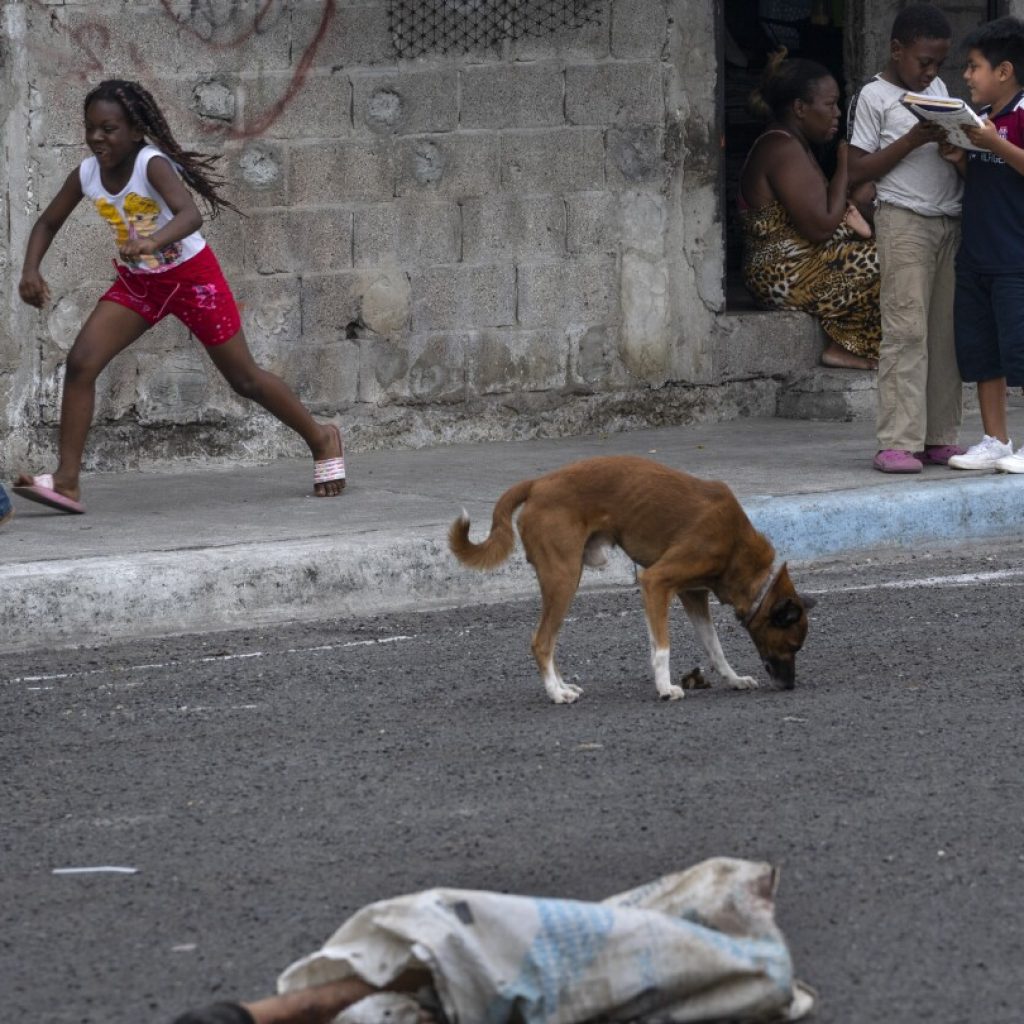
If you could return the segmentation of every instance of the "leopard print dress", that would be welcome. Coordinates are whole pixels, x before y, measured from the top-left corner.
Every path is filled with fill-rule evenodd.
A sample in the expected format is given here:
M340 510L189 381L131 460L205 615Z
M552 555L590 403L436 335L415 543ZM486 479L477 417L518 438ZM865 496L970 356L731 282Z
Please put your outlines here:
M874 239L862 239L842 223L825 243L812 243L799 235L782 203L776 200L759 209L747 209L739 214L744 243L743 278L747 288L762 307L805 311L818 318L828 337L855 355L877 359L881 334L879 299L880 285L879 261Z

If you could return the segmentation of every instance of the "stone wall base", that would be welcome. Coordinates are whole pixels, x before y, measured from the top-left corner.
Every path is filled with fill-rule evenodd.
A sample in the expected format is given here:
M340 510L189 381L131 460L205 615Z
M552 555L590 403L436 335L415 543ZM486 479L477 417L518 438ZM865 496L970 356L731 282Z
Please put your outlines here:
M479 398L470 404L418 406L351 407L340 419L349 452L389 448L419 448L435 445L575 436L775 415L780 382L769 378L700 386L677 384L588 395L574 394L527 393ZM265 461L276 457L305 455L304 442L260 411L242 421L146 426L132 422L95 424L89 436L85 468L90 471L115 471L193 461L209 464ZM23 466L37 472L51 470L55 461L57 428L35 427L7 438L0 449L0 474L6 479Z

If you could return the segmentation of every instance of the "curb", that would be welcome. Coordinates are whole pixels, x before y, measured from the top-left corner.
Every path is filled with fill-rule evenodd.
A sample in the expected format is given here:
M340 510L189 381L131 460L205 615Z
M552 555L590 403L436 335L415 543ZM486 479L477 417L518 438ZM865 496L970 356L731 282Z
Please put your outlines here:
M884 486L800 496L747 498L742 503L754 525L771 539L781 557L796 560L812 560L833 555L914 544L983 539L1024 533L1024 480L1001 474L960 482L923 482L911 489L896 490Z
M378 531L356 538L222 546L126 556L0 565L0 650L14 650L319 619L534 596L537 583L519 548L507 564L491 574L459 567L446 549L446 523L415 535L397 531ZM749 497L742 502L753 524L770 538L782 558L801 561L888 547L1005 536L1024 532L1024 494L1015 478L1001 476L956 483L936 483L894 492L891 486L787 497ZM588 586L634 585L633 564L620 552L600 574L589 573Z

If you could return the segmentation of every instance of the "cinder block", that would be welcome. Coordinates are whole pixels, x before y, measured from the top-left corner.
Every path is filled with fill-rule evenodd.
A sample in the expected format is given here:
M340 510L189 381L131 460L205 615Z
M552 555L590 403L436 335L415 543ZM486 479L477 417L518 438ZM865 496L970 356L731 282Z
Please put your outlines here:
M413 330L417 333L447 329L513 325L516 319L515 268L511 263L483 266L451 265L426 269L412 275L413 301Z
M32 106L31 116L41 122L43 143L48 147L61 146L81 147L78 160L84 159L90 155L86 147L83 120L83 102L88 89L81 80L74 76L55 75L40 83L42 102Z
M458 261L460 252L460 219L458 205L449 201L433 201L410 198L377 205L357 208L354 213L355 249L355 266L397 264L403 265L453 263Z
M113 280L114 272L110 262L117 255L113 232L86 199L79 207L67 221L51 246L41 266L44 278L49 282L53 296L60 295L64 286L78 286L81 282L92 279L95 283L97 299ZM24 252L17 252L15 268L19 276Z
M559 193L604 188L605 182L603 131L595 129L560 128L503 133L501 137L501 186L504 191Z
M615 260L609 257L568 260L556 263L521 263L518 267L518 302L519 322L524 327L539 327L572 323L599 324L618 321L617 273Z
M232 282L232 289L239 304L246 338L255 359L264 368L283 375L287 353L301 342L304 326L301 313L299 287L295 279L245 276Z
M193 341L169 352L135 352L138 375L135 408L140 424L176 424L193 423L203 419L207 412L213 381L218 375L203 353L200 345Z
M557 31L525 36L513 42L511 48L513 60L522 61L559 58L576 60L601 59L609 55L611 18L610 13L610 0L603 0L597 4L588 4L588 9L595 9L595 17L578 28L567 27Z
M469 392L476 394L497 394L521 391L548 391L560 389L565 385L568 360L568 343L563 330L528 331L511 329L476 332L466 353L467 381Z
M266 274L330 272L350 268L352 260L352 212L344 208L328 208L313 210L279 210L255 212L244 221L245 269L250 273Z
M454 67L421 71L378 72L358 71L352 74L354 122L357 130L367 130L377 134L402 134L449 131L457 127L458 117L457 97L458 77Z
M461 106L458 120L462 128L493 128L549 126L564 123L563 103L564 83L561 64L532 63L468 67L461 71Z
M301 283L302 332L326 340L354 335L360 326L361 296L364 279L360 272L350 271L345 273L325 275L303 275Z
M465 370L466 336L458 333L433 333L425 335L412 335L396 343L388 340L368 339L361 344L362 358L359 397L360 401L381 405L387 402L445 404L464 401L466 391Z
M618 249L619 240L618 221L618 197L613 193L605 192L576 193L567 197L567 245L569 252L576 254L596 252L615 253Z
M224 159L218 164L226 181L225 194L244 214L259 208L287 205L288 197L288 184L287 149L279 143L265 140L255 140L242 143L234 143L225 148Z
M329 142L291 146L290 151L290 180L289 197L292 204L331 204L351 200L374 201L392 197L394 193L392 156L389 145L382 139L370 142Z
M183 147L214 154L221 150L234 128L235 118L214 117L209 114L216 109L223 114L227 113L225 107L229 98L237 100L238 84L237 74L215 73L198 77L192 76L163 75L157 78L143 80L143 84L153 93L166 117L175 137ZM209 98L216 90L220 92L220 102L216 104ZM238 113L237 102L234 113Z
M604 389L626 386L628 382L628 375L622 364L618 349L619 331L604 324L586 327L576 325L566 331L570 347L569 370L569 384L574 391L595 392Z
M305 53L313 52L314 65L338 70L379 65L397 65L397 59L388 30L387 8L385 4L369 2L340 5L328 5L319 0L307 0L292 4L292 29L295 42L295 57L293 63L298 64ZM332 10L334 15L325 21L325 14Z
M632 127L623 129L610 129L606 136L607 158L607 179L610 187L628 187L656 182L666 171L666 164L663 158L663 131L659 128Z
M566 116L569 124L626 125L661 125L665 119L665 107L662 65L654 62L626 62L594 65L576 65L566 69Z
M343 338L324 339L304 336L302 344L292 346L287 353L282 375L314 416L333 416L346 409L357 400L360 358L358 342Z
M319 67L305 76L300 90L290 99L288 93L293 83L292 72L261 72L257 76L247 75L240 79L240 116L237 127L239 131L249 135L275 139L339 138L351 133L351 85L344 74Z
M223 211L215 218L206 217L201 231L209 244L229 281L236 275L241 274L243 267L243 240L244 226L247 222L232 211Z
M491 133L451 133L439 135L412 136L398 140L396 144L397 178L395 191L397 196L418 196L433 195L458 198L486 195L497 191L499 182L499 137Z
M230 6L178 3L170 6L132 4L130 9L112 8L113 17L105 17L93 9L69 15L69 22L79 21L78 32L84 24L87 37L95 40L93 52L102 63L102 77L132 77L142 67L153 73L207 74L213 72L239 72L252 65L255 53L265 69L287 69L293 62L292 20L285 5L275 5L257 22L259 7L251 4ZM101 29L106 31L108 40L104 55L100 53ZM221 15L214 26L208 16L211 10Z
M560 198L548 196L500 196L467 200L462 206L463 242L463 259L468 262L483 262L506 256L558 255L566 251L566 205Z
M660 58L668 44L668 15L663 0L613 0L611 15L611 56L618 58Z

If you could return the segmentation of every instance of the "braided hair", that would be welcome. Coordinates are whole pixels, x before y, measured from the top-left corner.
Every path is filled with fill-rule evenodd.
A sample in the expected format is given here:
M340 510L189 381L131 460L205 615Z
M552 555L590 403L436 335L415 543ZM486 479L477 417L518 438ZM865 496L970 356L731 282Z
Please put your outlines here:
M174 137L164 115L150 92L136 81L113 79L101 82L86 95L83 106L86 111L94 101L113 101L120 105L132 126L140 131L163 151L180 169L183 180L204 200L210 216L214 217L224 208L241 213L234 204L220 196L219 191L225 180L212 170L219 157L183 149Z

